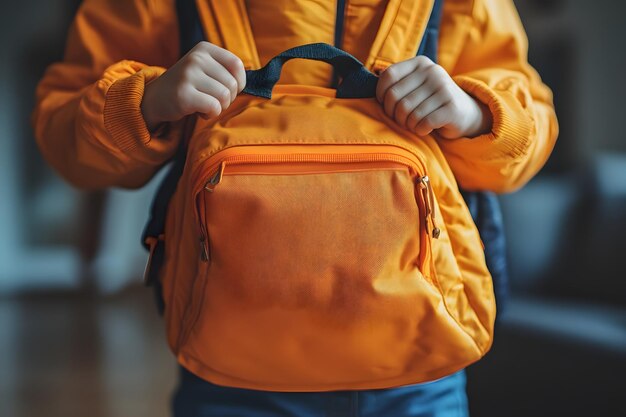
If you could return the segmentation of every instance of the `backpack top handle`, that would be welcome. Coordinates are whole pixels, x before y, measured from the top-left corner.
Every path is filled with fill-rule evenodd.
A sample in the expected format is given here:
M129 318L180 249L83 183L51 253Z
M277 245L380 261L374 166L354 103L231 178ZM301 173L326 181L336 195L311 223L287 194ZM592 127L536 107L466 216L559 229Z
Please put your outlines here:
M336 97L341 98L370 98L375 97L376 88L378 77L366 69L358 59L348 53L326 43L313 43L288 49L273 58L263 67L257 70L246 70L246 86L242 92L265 98L271 98L273 88L279 80L284 63L295 58L309 59L328 63L332 65L342 80L338 86Z

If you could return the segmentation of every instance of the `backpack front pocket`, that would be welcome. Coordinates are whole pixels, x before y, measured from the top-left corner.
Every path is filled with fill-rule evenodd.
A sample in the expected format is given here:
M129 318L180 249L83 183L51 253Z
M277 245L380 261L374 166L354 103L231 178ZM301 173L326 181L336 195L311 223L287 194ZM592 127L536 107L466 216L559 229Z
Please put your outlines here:
M185 316L179 346L188 355L219 374L257 379L271 383L291 380L291 386L306 382L313 384L328 380L347 381L401 374L423 330L419 320L441 308L441 295L431 269L430 241L437 233L431 208L432 196L423 164L407 151L393 146L335 146L326 147L244 146L223 150L207 160L198 172L195 199L203 266L192 291Z

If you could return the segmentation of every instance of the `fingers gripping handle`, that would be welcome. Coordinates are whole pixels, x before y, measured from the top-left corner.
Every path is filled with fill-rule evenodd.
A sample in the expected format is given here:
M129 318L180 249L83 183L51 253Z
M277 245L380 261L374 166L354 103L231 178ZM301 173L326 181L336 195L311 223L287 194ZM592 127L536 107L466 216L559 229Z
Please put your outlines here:
M257 70L246 70L246 86L243 91L244 93L267 98L271 98L273 87L279 80L284 63L295 58L308 59L326 62L333 66L342 80L337 89L337 98L368 98L375 97L376 87L378 77L366 69L361 62L348 53L328 44L322 43L313 43L292 48L285 51L271 59L265 66Z

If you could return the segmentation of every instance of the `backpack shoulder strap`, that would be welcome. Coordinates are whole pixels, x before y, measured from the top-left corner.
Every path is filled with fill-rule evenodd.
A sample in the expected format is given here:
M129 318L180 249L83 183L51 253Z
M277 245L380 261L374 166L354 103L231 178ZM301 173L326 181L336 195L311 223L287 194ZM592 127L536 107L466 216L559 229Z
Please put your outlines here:
M436 53L437 37L430 34L438 34L441 12L442 0L389 0L382 20L364 66L375 72L379 72L392 64L412 57L419 53L425 54ZM177 3L188 3L196 7L206 32L206 39L234 53L241 58L246 69L259 69L261 65L248 16L244 0L177 0Z
M198 43L206 38L198 13L195 3L195 0L176 0L176 11L179 30L178 29L179 39L179 56L182 57L184 55Z
M232 52L241 59L246 69L257 69L261 67L259 56L256 47L244 0L178 0L178 2L195 2L200 18L206 29L206 35L208 40L217 45Z
M379 73L392 64L415 56L425 39L429 25L435 25L438 29L441 6L441 2L437 0L389 0L387 7L366 61L365 66L374 72Z
M438 48L440 27L444 0L435 0L433 6L427 25L426 29L420 43L417 53L417 55L424 55L428 57L434 62L438 62Z
M150 213L142 234L142 243L149 252L149 256L144 273L144 281L145 285L154 287L157 310L162 314L165 307L162 297L159 275L164 259L165 224L168 206L175 192L186 162L186 146L185 139L193 128L192 119L188 119L184 129L184 133L175 155L170 162L166 172L158 187L150 208ZM176 0L176 10L179 29L179 56L183 56L199 42L206 39L194 0Z

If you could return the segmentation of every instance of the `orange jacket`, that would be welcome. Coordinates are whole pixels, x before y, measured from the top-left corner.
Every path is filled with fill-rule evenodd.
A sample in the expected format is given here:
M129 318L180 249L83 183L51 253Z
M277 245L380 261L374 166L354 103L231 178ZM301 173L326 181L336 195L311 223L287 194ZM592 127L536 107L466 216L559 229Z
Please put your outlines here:
M179 124L173 123L169 130L150 136L139 109L145 84L159 76L179 58L178 31L174 0L85 0L78 11L69 33L64 60L49 67L37 89L37 102L33 120L37 142L44 156L61 175L76 186L87 188L114 186L133 188L144 185L163 163L172 156L177 146ZM527 40L512 0L445 0L439 47L440 63L463 89L488 106L493 116L493 131L480 137L440 141L440 146L460 185L468 189L486 189L500 192L511 191L524 184L544 165L559 133L550 91L527 61ZM335 2L315 2L319 7L311 11L312 3L299 0L280 0L269 2L247 0L247 5L262 63L247 63L249 68L258 66L276 53L295 45L317 41L328 42L332 40ZM343 47L362 60L376 28L386 2L380 0L347 5ZM323 85L329 81L328 68L304 61L289 63L281 81ZM220 44L219 33L204 22L209 41ZM421 10L430 10L433 0L422 0ZM209 0L196 0L201 10ZM309 65L306 71L298 70L300 65Z

